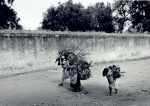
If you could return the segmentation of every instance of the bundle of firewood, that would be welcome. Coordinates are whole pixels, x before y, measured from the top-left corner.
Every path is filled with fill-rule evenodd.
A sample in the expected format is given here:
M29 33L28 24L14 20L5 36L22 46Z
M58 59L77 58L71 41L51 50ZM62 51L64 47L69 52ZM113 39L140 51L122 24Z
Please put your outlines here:
M58 56L59 57L55 60L59 63L57 64L62 66L62 69L64 65L67 66L68 70L68 71L72 71L69 73L75 73L73 72L75 68L78 74L79 73L81 81L82 80L88 80L86 79L90 78L91 74L91 69L90 71L91 64L87 62L83 57L82 59L80 54L78 57L78 54L74 54L76 53L70 50L61 50L60 52L59 50ZM67 65L65 65L66 63Z
M80 74L81 81L82 80L88 80L86 79L90 78L91 74L91 69L90 71L91 64L84 60L79 60L78 63L78 71Z

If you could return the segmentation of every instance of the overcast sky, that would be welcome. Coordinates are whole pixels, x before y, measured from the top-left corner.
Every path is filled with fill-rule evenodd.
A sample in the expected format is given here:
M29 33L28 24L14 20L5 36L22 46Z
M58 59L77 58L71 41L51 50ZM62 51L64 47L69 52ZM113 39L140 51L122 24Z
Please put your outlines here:
M51 6L55 6L59 3L58 2L64 3L63 2L69 1L67 0L15 0L13 5L13 9L14 8L16 12L17 10L18 17L22 18L21 19L20 22L22 26L26 29L31 29L33 30L40 26L40 22L42 21L43 13L46 12L47 9ZM81 2L84 6L93 5L94 3L103 1L104 2L111 2L114 0L72 0L76 3Z

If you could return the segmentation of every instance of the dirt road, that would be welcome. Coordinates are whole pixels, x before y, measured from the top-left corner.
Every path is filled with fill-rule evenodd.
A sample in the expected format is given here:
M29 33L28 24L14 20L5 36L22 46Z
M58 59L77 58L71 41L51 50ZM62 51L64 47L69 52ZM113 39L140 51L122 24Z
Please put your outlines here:
M58 84L60 80L61 76L61 71L59 68L56 72L56 70L50 70L33 73L24 74L12 77L9 77L0 79L0 106L150 106L150 59L145 59L147 60L130 61L126 62L121 62L105 64L98 64L93 66L92 69L92 78L86 81L82 81L82 84L84 88L82 92L78 93L72 92L69 89L69 81L66 82L64 87L59 87ZM119 90L119 94L115 94L112 96L108 96L107 81L106 79L102 77L101 73L102 73L103 68L110 64L116 64L120 65L121 69L126 72L125 76L120 79L117 83Z

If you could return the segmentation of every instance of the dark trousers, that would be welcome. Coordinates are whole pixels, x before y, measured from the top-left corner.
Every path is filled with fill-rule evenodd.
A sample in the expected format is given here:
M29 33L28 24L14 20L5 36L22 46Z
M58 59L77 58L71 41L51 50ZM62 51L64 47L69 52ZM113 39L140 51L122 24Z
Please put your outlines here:
M70 87L73 88L74 91L80 91L81 89L81 85L80 76L78 72L77 77L77 82L74 84L70 83Z

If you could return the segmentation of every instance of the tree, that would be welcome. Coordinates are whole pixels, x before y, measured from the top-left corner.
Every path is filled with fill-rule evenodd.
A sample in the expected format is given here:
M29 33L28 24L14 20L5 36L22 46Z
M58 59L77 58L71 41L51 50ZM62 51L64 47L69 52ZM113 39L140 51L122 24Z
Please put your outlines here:
M132 4L132 0L116 0L113 5L113 13L114 17L113 15L114 21L115 23L118 28L117 29L118 32L122 32L124 28L125 22L129 20L130 20L130 11L129 13L131 2Z
M5 5L3 4L7 5L5 4L12 5L12 2L13 4L14 0L6 0L8 1L4 0L0 0L0 5Z
M150 10L150 1L133 0L132 4L130 8L130 12L132 20L133 28L137 29L138 32L142 32L146 31L150 32L150 12L149 14Z
M84 14L83 16L84 7L79 3L80 4L75 4L71 1L73 0L70 0L64 4L64 13L63 17L64 16L63 18L65 26L67 26L67 29L71 31L84 31L84 27L87 27L83 24L85 24L84 19Z
M64 30L64 28L61 28L61 24L60 24L61 22L60 17L58 15L58 10L56 8L52 7L48 9L48 13L46 14L45 15L45 16L42 23L42 29L48 29L55 30L59 29L60 30Z
M1 15L0 20L0 29L9 29L7 28L14 29L21 29L22 27L19 23L20 18L17 17L17 13L11 8L11 6L14 0L10 0L6 1L4 0L0 0L0 17Z
M47 11L47 12L44 16L42 23L42 29L49 29L54 31L58 30L65 31L63 30L76 31L92 31L90 30L98 31L113 32L114 30L112 14L112 10L110 6L110 5L105 6L104 3L98 3L94 6L91 6L87 8L85 8L79 3L80 4L75 4L71 1L73 0L70 0L66 2L62 4L60 4L60 2L58 7L50 7Z
M96 3L95 8L95 13L96 11L95 16L95 17L97 21L97 25L95 30L98 31L102 31L107 32L111 33L109 32L114 32L114 27L113 23L112 10L110 4L108 4L105 6L103 2L99 3Z
M85 23L86 23L84 18L85 15L83 6L80 4L75 4L71 1L73 0L69 0L68 2L61 4L59 4L59 6L55 8L56 7L50 7L47 11L47 13L46 13L42 22L42 28L45 29L55 30L59 30L64 31L62 30L78 31L85 31L85 26L86 28Z

